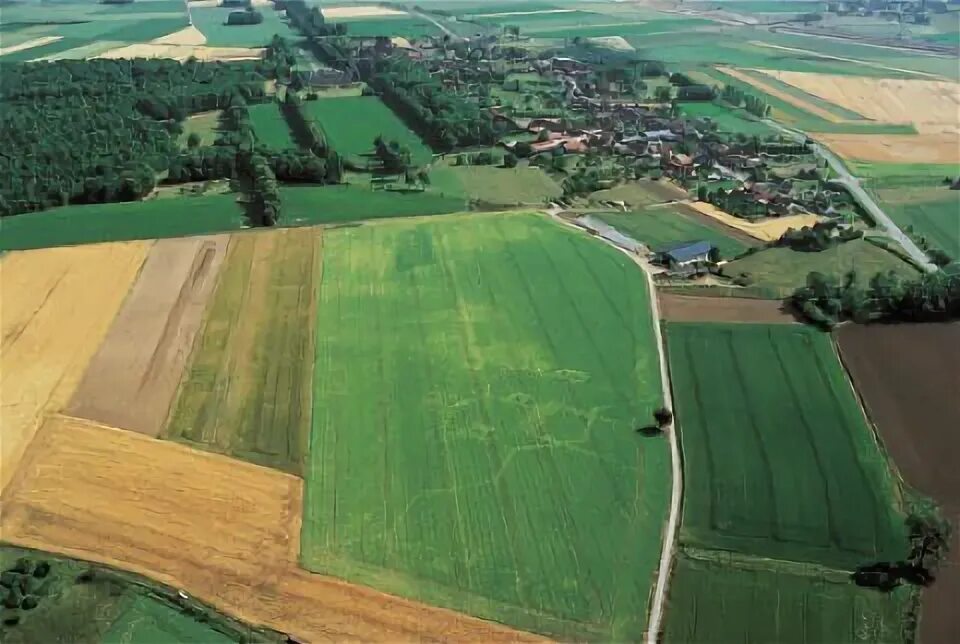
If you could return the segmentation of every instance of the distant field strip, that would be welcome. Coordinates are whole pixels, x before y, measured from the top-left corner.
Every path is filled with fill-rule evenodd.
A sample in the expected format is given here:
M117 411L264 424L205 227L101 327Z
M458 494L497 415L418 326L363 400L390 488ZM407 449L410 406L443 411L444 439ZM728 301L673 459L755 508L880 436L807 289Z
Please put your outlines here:
M0 420L2 435L0 442L0 491L10 482L26 449L46 414L59 411L66 405L121 305L149 249L149 243L136 242L12 253L0 258L0 300L3 367L0 371Z
M512 213L384 223L326 231L317 324L317 349L311 459L307 472L302 561L305 566L385 590L563 639L638 640L644 632L648 597L657 566L670 489L669 449L665 439L637 434L660 401L659 370L645 278L628 257L537 215Z
M301 475L305 457L310 415L310 395L314 294L313 282L315 255L319 253L319 231L290 229L233 235L218 287L209 307L166 432L165 437Z
M685 215L680 207L651 207L639 211L627 213L602 213L595 216L633 238L655 249L674 243L690 241L708 241L716 246L724 258L730 259L746 251L749 246L733 236L728 236L713 228Z
M904 642L903 621L914 589L906 584L889 593L858 587L845 574L766 561L724 557L718 554L715 560L681 553L676 562L663 641L680 644L730 642L776 642L783 643L868 642L898 644Z
M898 491L838 361L828 336L806 328L778 325L667 323L669 358L685 460L685 504L681 540L686 544L794 561L810 561L848 570L865 563L899 560L907 552L902 518L894 506Z

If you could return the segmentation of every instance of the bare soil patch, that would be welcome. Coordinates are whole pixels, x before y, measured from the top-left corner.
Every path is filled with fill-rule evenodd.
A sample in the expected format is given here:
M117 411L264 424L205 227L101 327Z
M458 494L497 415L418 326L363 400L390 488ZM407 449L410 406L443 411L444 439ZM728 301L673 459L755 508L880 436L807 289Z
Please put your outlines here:
M123 301L150 247L150 242L127 242L9 253L0 260L0 317L2 366L0 373L0 490L6 487L44 416L59 411L67 403Z
M960 163L960 133L935 133L892 135L866 134L813 134L812 136L825 144L842 157L871 162L912 163L940 163L945 164Z
M657 297L660 305L661 318L668 321L683 322L734 322L788 324L797 322L791 313L783 308L781 301L731 297L714 297L692 296L669 293L658 293Z
M960 323L939 324L861 325L843 325L836 333L841 356L888 451L908 485L935 499L954 527L949 564L942 569L936 582L924 592L920 631L920 642L955 642L960 629L960 613L956 610L960 587L960 492L960 404L956 401L960 387Z
M67 409L68 414L156 437L162 429L209 297L215 285L218 271L225 255L229 236L215 236L160 240L155 243L144 263L139 277L88 368Z
M77 419L58 416L48 420L35 441L17 479L3 496L2 532L5 541L127 569L184 590L238 618L285 632L297 640L412 641L416 640L513 641L537 639L497 624L412 602L298 569L303 482L297 477L206 452Z

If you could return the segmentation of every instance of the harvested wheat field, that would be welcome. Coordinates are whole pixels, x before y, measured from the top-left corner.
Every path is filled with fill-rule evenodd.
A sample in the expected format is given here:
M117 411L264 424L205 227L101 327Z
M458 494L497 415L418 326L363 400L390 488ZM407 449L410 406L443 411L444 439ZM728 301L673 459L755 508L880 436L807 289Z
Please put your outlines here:
M323 7L322 12L324 19L331 19L372 18L387 16L405 15L407 12L397 9L378 6L341 6L339 7Z
M150 247L150 242L127 242L9 253L0 262L0 326L2 333L0 348L3 358L3 368L0 372L0 425L3 433L0 442L0 490L5 488L45 414L58 411L67 403L122 303Z
M52 43L61 40L63 36L44 36L25 41L18 44L5 47L0 47L0 56L9 54L24 50L33 48Z
M786 230L790 228L799 229L805 226L811 226L821 220L817 215L794 215L771 218L757 222L753 222L737 217L717 208L709 203L697 201L689 204L694 210L713 219L745 233L756 239L764 241L772 241L780 238Z
M718 71L750 85L761 91L829 122L844 122L841 118L820 106L784 91L755 77L733 68L718 66Z
M393 597L297 568L303 483L297 477L175 444L73 418L53 416L41 428L16 478L3 495L2 536L8 542L94 561L139 573L187 592L244 621L277 629L300 641L343 639L368 641L442 639L484 641L534 639L496 624Z
M185 28L167 35L152 40L150 43L160 45L177 45L200 46L206 44L206 38L202 32L192 25ZM219 0L215 0L213 6L219 5ZM198 6L200 3L194 3L190 6Z
M173 44L151 44L132 44L110 50L100 54L94 58L119 59L146 58L171 58L182 62L191 57L203 62L219 61L258 60L264 50L260 48L230 47L213 47Z
M160 240L155 243L143 265L140 275L87 370L69 405L67 413L122 428L157 436L162 429L210 294L213 290L219 269L225 255L229 236L215 236Z
M813 134L812 136L825 144L842 157L866 162L921 163L947 164L960 163L960 134L955 133L902 135L852 134Z
M922 134L933 126L934 131L940 131L939 126L947 125L956 128L958 115L960 111L960 84L948 81L882 78L786 71L758 70L810 94L874 120L889 123L913 123Z
M786 324L796 323L795 319L780 300L767 300L736 297L710 297L683 295L671 293L661 293L657 295L660 307L661 319L674 322L732 322Z

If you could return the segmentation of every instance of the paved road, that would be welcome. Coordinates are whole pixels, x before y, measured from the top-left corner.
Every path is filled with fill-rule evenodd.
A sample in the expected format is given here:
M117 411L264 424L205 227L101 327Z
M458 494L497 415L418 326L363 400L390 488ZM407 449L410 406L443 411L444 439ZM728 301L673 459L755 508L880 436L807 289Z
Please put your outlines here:
M672 421L664 430L670 442L672 473L671 499L668 520L662 539L662 549L655 590L649 616L645 641L649 644L658 644L664 613L672 566L672 560L675 554L683 488L683 482L680 449L674 423ZM672 393L664 341L661 329L659 304L650 268L642 258L624 249L601 237L595 237L631 258L643 272L647 281L654 330L658 352L663 402L667 409L673 410ZM546 212L557 222L583 232L582 228L559 216L563 209L553 203Z
M902 231L897 225L882 209L860 183L858 178L851 174L839 157L826 147L818 143L814 143L813 148L816 155L825 159L836 175L835 181L845 185L855 200L870 216L888 237L900 244L908 255L928 272L935 272L939 268L930 261L925 252L920 249L911 238ZM795 138L808 139L805 134L784 126L776 122L767 120L771 125Z

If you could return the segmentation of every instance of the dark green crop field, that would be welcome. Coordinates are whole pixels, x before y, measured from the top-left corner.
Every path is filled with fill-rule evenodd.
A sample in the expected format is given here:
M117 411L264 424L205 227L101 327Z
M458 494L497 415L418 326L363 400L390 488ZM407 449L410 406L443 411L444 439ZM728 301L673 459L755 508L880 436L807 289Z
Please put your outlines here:
M672 578L664 641L674 643L778 642L785 644L813 644L851 642L904 643L903 619L908 608L916 599L910 586L901 586L888 594L856 586L846 574L768 561L730 558L718 561L680 553Z
M429 162L433 154L419 137L412 131L377 97L346 97L304 102L305 115L316 123L326 138L329 145L342 156L354 159L374 154L374 138L381 135L386 142L395 141L410 148L413 164L418 165Z
M848 570L862 564L902 559L908 551L903 520L896 507L899 493L833 349L829 336L805 327L740 324L668 323L666 327L673 387L685 461L684 514L680 540L691 546L728 550L791 561L808 561Z
M287 123L280 111L278 103L269 103L251 106L248 109L252 125L258 142L271 150L277 151L287 149L294 149L298 146L293 140Z
M0 221L0 250L16 250L88 243L183 236L240 229L244 222L243 212L232 193L170 199L155 199L150 201L70 206L7 217Z
M666 439L636 433L661 400L661 385L646 280L628 256L538 215L511 213L390 222L326 231L317 319L317 343L310 462L307 469L301 559L307 568L522 628L567 639L632 640L642 637L670 491L670 464Z

